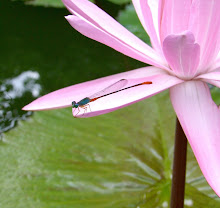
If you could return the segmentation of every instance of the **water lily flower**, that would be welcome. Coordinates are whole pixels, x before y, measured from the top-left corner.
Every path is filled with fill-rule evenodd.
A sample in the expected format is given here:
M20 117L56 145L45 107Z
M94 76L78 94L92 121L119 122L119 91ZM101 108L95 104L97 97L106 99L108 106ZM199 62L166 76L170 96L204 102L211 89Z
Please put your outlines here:
M133 4L140 20L144 28L150 37L152 47L142 41L117 22L117 21L88 0L63 0L63 2L72 15L65 16L71 26L84 35L90 38L100 42L128 56L152 66L142 68L122 73L75 85L61 89L39 98L26 106L22 109L32 111L43 110L67 107L71 106L72 101L78 101L93 94L122 79L128 79L127 87L135 84L147 81L151 81L154 84L135 87L101 98L89 105L91 109L86 112L82 110L79 112L73 111L74 116L81 117L90 117L110 112L147 98L164 90L169 89L171 102L204 176L217 195L220 197L220 111L217 105L213 102L207 82L220 88L220 0L133 0Z

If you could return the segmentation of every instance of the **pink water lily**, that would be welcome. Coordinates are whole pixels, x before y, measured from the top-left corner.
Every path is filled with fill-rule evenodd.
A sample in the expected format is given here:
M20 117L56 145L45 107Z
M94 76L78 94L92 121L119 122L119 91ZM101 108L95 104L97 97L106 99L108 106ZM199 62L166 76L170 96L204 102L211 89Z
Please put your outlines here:
M63 0L64 4L72 14L66 17L70 24L74 28L84 35L111 47L116 50L126 55L153 66L138 69L71 86L66 88L61 89L39 98L23 108L23 110L43 110L67 107L71 106L72 101L78 102L83 98L91 95L122 79L128 79L127 87L145 81L152 81L153 84L135 87L102 98L90 104L91 109L86 112L82 110L76 113L76 109L74 109L73 114L78 117L90 117L110 112L144 99L167 89L170 88L170 98L175 111L195 155L201 169L206 179L215 192L220 197L220 111L217 105L213 102L207 82L220 88L220 11L220 0L133 0L133 4L140 20L144 28L150 37L152 45L152 47L143 42L94 4L87 0Z

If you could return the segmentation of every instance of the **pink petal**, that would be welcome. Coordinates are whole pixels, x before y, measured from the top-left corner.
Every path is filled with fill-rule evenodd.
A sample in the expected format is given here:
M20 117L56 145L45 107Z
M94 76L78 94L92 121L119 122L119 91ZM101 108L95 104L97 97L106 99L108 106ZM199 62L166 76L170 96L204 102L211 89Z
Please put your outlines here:
M133 87L129 89L104 97L93 102L89 103L89 107L87 107L87 112L83 109L73 109L73 113L74 117L89 117L96 116L114 111L142 100L152 96L166 89L170 88L170 87L183 82L183 81L173 76L171 76L167 74L158 74L160 75L156 75L147 77L143 77L139 79L128 80L128 84L124 87L131 86L133 86L139 83L150 81L153 83L149 85L142 85L137 87Z
M159 1L157 0L133 0L133 4L136 10L136 12L144 28L150 37L151 38L151 42L156 51L161 54L162 51L160 41L158 27L158 11Z
M172 34L175 34L180 33L188 29L188 25L190 13L191 0L161 0L160 5L160 18L159 16L160 24L159 22L160 27L161 43L168 35Z
M202 81L206 82L219 88L220 88L220 81L211 80L207 79L202 79Z
M211 72L204 74L200 75L197 77L196 78L196 79L201 80L205 82L209 83L215 86L220 87L220 69L216 69L216 71Z
M154 65L158 65L160 68L161 64L155 63L155 60L150 57L147 56L143 53L135 49L108 33L96 26L86 20L81 19L81 18L74 15L70 15L66 16L66 18L71 25L71 26L82 34L92 39L100 42L111 47L120 52L137 60Z
M72 106L72 101L76 100L77 101L81 100L82 99L87 96L89 96L97 92L101 89L103 89L111 83L117 82L118 80L123 79L137 79L148 76L152 76L165 73L164 70L158 68L152 67L146 67L142 68L109 76L102 78L78 84L61 89L50 93L37 99L23 108L23 110L32 111L46 110L53 109L68 107Z
M200 54L200 49L199 45L195 43L194 35L190 32L186 32L185 34L177 35L170 35L166 37L163 43L163 48L164 54L172 70L179 76L183 78L193 78L196 73L199 62Z
M219 109L213 101L210 94L210 91L206 83L199 81L189 81L175 86L170 89L170 95L172 103L178 117L190 144L201 169L207 181L216 193L220 196L220 150L220 113Z
M90 23L89 28L94 27L96 28L90 31L85 31L85 23L83 26L84 28L81 30L84 30L83 34L89 37L95 35L90 33L96 32L98 28L99 29L96 40L99 41L99 36L101 31L108 34L116 39L121 42L128 46L123 50L127 50L128 47L131 50L138 51L138 53L142 53L146 58L145 62L157 66L164 67L165 64L162 59L153 49L138 38L121 25L110 16L91 2L87 0L63 0L63 2L70 12L77 16L88 24ZM75 27L80 28L79 19L68 17L68 21L71 21L71 25ZM117 50L115 44L114 40L112 46L110 41L107 45ZM103 35L100 37L103 42ZM78 24L75 26L73 25Z
M194 0L192 4L191 10L190 13L191 13L190 17L189 30L192 31L195 37L197 43L200 45L201 49L200 73L201 72L207 71L208 68L212 63L215 59L219 51L220 47L220 11L219 13L220 7L220 1L218 0Z
M220 81L220 70L216 71L215 71L199 75L197 78L198 79L208 79L213 80Z
M74 85L66 88L61 89L39 98L23 108L23 110L43 110L67 107L71 106L73 100L74 101L79 102L82 98L88 97L99 91L120 80L121 79L127 79L129 83L125 86L123 88L147 81L152 81L153 84L135 87L104 97L93 102L89 103L89 107L87 113L81 108L75 109L73 109L74 116L81 117L89 117L94 116L113 111L126 106L153 95L168 88L173 85L181 83L182 81L175 77L171 76L167 74L161 69L153 67L148 67L139 69L95 80L79 84ZM81 111L79 113L78 109Z
M220 68L220 55L219 53L216 59L213 63L208 70L210 73L210 71L214 71L215 69Z

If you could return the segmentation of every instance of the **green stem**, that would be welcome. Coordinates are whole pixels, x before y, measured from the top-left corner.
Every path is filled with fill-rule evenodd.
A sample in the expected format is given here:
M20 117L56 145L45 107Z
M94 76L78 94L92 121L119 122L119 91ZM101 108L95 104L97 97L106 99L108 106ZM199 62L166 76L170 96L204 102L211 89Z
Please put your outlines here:
M183 208L184 206L184 202L185 182L186 167L187 149L187 139L183 131L178 119L176 119L176 126L175 139L174 156L173 167L172 182L171 201L170 205L171 204L170 208Z

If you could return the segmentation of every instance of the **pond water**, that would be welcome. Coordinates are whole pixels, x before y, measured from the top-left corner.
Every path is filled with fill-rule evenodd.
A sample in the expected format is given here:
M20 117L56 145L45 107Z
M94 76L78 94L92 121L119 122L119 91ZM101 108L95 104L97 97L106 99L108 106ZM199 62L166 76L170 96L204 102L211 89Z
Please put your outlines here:
M0 133L4 132L14 127L17 121L31 115L31 112L25 112L21 110L22 107L38 97L45 94L58 89L81 82L125 71L144 65L134 60L132 60L109 48L85 37L74 30L64 18L64 16L70 13L64 8L49 8L29 6L25 5L21 2L13 2L6 0L1 0L1 15L5 18L1 18L0 27L1 25L0 42L1 47L0 64ZM103 2L102 6L108 9L108 13L116 16L121 6Z

